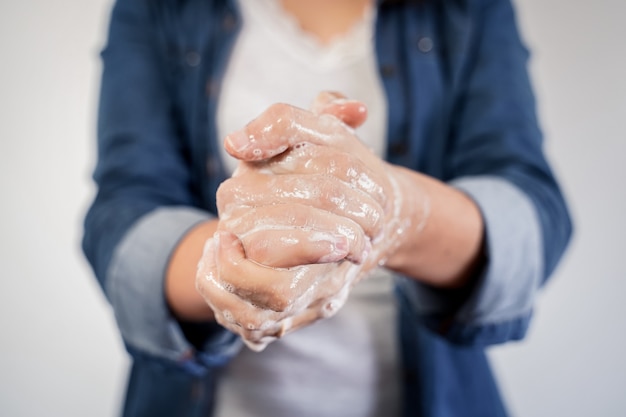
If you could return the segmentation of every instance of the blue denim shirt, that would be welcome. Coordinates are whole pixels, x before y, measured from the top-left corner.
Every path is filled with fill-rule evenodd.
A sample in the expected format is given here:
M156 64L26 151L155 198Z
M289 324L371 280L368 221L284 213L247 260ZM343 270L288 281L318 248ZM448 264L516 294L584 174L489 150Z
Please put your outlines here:
M571 224L565 203L542 151L542 141L526 66L528 54L520 40L510 0L379 1L375 40L380 73L389 102L387 160L432 175L466 192L480 207L486 226L486 262L473 287L462 291L443 291L400 276L397 281L404 382L404 416L506 416L483 349L489 345L523 338L529 322L536 293L554 269L571 235ZM215 214L215 190L226 177L217 149L215 114L221 79L241 22L233 0L117 0L113 10L108 42L102 54L104 64L98 126L98 161L94 176L99 190L85 220L84 251L114 309L123 339L134 360L124 410L125 416L209 416L219 369L241 346L236 337L215 324L180 323L173 319L164 300L163 281L169 255L187 229Z

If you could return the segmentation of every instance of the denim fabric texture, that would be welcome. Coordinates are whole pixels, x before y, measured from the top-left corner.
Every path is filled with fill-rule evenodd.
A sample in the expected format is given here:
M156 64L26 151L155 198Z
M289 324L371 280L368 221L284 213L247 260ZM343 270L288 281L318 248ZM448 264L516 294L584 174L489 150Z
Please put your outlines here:
M572 227L564 199L543 153L533 94L526 66L529 55L518 34L513 7L509 0L439 0L435 1L379 2L375 41L381 77L389 103L387 160L441 179L469 194L480 206L486 225L487 264L472 288L461 291L436 290L399 276L396 292L400 301L400 331L404 369L404 415L428 417L482 417L507 415L484 352L486 346L523 338L529 325L535 295L554 270L570 238ZM186 230L199 220L215 214L215 191L226 176L217 149L215 118L221 78L241 23L234 0L117 0L113 9L107 45L101 54L104 65L98 117L98 161L94 174L99 191L86 217L83 250L114 309L133 364L123 413L124 417L209 416L220 368L241 346L235 337L214 324L177 323L169 314L162 298L163 272L169 253ZM129 297L144 306L143 283L149 283L151 321L128 309ZM128 260L140 252L153 268L143 269ZM159 241L151 247L142 245L148 235ZM161 233L149 234L161 224L170 225Z

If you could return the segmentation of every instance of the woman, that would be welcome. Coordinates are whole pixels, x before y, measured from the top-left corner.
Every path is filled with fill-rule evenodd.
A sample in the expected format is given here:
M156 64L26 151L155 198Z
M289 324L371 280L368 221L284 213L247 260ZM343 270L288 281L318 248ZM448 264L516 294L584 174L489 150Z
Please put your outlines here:
M272 1L118 0L114 8L104 65L99 123L98 195L86 219L84 249L114 309L122 335L134 361L124 412L127 416L367 415L506 416L483 350L485 346L524 337L536 292L553 270L569 239L571 227L565 204L543 154L526 64L527 52L520 42L510 2L496 0L377 2L358 0L308 2L292 0ZM337 90L356 101L331 93L320 94L308 111L310 101L322 90Z

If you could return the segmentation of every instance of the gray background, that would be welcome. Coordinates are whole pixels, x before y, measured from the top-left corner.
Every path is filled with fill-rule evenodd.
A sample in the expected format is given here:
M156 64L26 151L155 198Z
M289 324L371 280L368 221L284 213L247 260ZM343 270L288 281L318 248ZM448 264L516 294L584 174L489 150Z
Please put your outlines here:
M28 0L0 2L0 290L0 416L114 416L122 399L127 361L111 314L79 250L82 217L94 190L89 178L94 161L94 122L100 63L97 55L103 42L110 2L102 0ZM563 263L538 301L534 322L526 341L490 349L502 387L514 416L626 416L626 327L624 245L626 203L624 181L626 177L624 126L626 119L626 47L625 3L618 0L520 0L517 5L524 36L533 51L532 69L540 105L539 110L548 141L546 148L570 201L577 226L576 237Z

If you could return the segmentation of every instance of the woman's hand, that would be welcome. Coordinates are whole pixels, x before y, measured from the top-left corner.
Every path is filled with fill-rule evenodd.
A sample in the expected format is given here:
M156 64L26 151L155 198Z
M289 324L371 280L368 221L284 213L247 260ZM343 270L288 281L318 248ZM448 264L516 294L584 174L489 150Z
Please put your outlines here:
M248 198L255 204L267 205L272 202L287 201L334 213L359 224L373 245L368 260L371 265L383 264L403 242L406 230L411 230L414 238L424 227L429 213L429 199L408 171L391 165L382 160L361 142L350 127L343 121L350 120L355 124L362 122L359 102L336 98L327 94L319 96L314 108L319 114L284 104L274 105L243 129L228 136L225 141L226 150L233 156L243 161L231 181L236 181L242 176L241 182L234 187L240 194L236 200L241 201ZM244 183L250 170L265 174L265 179L254 184ZM268 187L259 186L264 180Z
M197 287L213 309L218 322L241 335L251 347L258 348L289 331L335 313L344 302L352 285L365 273L380 263L393 243L389 232L399 234L397 225L391 225L398 215L395 179L389 177L385 164L360 143L348 123L354 128L364 121L366 113L362 103L340 99L335 95L326 93L319 96L313 107L317 114L285 105L273 106L244 129L247 140L259 146L234 151L233 134L227 138L226 145L230 153L243 160L232 178L224 183L218 191L219 235L208 243L199 270ZM375 256L371 256L373 242L377 247Z
M360 269L359 265L346 261L332 263L301 265L289 268L275 268L259 264L247 257L241 241L232 233L224 231L217 233L214 238L208 240L204 253L198 266L196 285L199 292L213 310L216 321L226 328L240 335L249 347L254 350L263 350L266 345L287 333L326 317L333 316L344 303Z
M361 266L365 272L378 264L435 287L454 288L469 285L484 264L484 223L478 206L466 194L431 177L383 161L361 142L346 121L359 125L364 119L364 112L359 110L363 104L323 93L317 100L312 112L284 104L274 105L243 129L228 136L225 141L226 150L241 161L240 170L261 169L265 173L288 179L276 188L282 194L294 198L311 207L333 212L358 223L371 243L372 249Z

